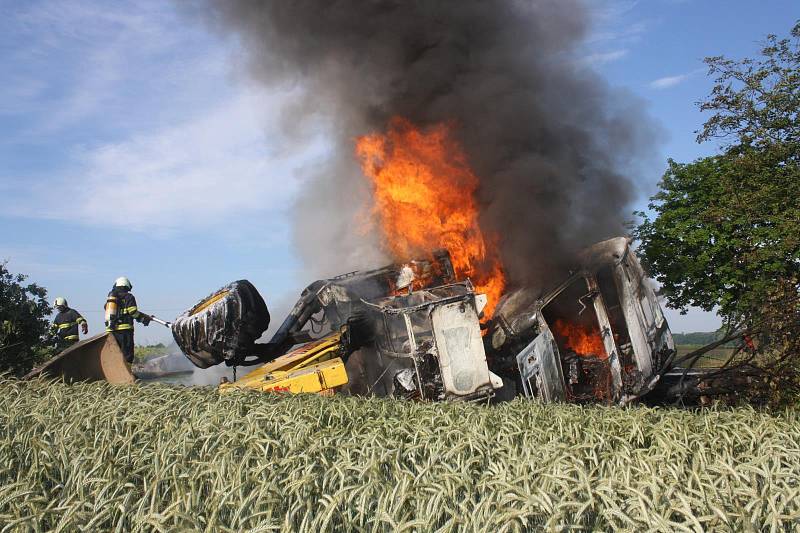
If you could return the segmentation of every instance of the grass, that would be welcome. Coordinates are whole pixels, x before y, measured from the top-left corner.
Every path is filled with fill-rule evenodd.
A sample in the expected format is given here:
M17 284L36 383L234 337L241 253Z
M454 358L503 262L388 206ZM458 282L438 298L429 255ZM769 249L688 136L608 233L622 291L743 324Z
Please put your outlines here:
M72 385L0 379L0 525L1 531L88 530L147 531L201 530L210 531L498 531L559 530L692 531L789 530L800 526L800 420L793 410L774 415L749 409L690 411L638 407L627 409L563 405L549 406L519 400L499 406L418 403L341 397L275 396L244 392L221 397L212 389L156 385L112 386L104 383Z
M726 362L734 350L734 348L722 346L713 349L703 355L694 366L698 368L712 368L721 366ZM684 345L676 345L677 357L681 357L698 349L703 347L703 345L682 344Z

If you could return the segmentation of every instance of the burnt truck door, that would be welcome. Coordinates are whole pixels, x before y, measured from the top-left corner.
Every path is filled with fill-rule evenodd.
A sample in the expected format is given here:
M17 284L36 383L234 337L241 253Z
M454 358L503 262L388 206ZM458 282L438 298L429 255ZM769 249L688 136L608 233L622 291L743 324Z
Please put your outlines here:
M595 277L590 275L585 278L589 292L588 295L592 300L596 317L600 327L600 331L603 344L609 359L610 372L612 381L612 387L613 401L617 402L621 399L622 385L622 374L619 353L614 337L612 328L604 300Z
M555 340L563 381L565 400L580 402L602 402L608 404L619 402L622 394L622 377L618 351L604 301L593 276L584 272L578 272L543 298L543 304L538 311L540 327L546 325Z
M634 255L627 246L625 253L614 269L614 276L633 347L638 369L644 376L651 376L658 371L663 361L658 361L660 353L675 349L671 333L652 289L648 284L643 269Z
M565 400L564 380L558 348L553 335L541 316L537 313L536 321L540 332L517 356L517 362L525 395L529 398L537 397L545 402L559 402Z

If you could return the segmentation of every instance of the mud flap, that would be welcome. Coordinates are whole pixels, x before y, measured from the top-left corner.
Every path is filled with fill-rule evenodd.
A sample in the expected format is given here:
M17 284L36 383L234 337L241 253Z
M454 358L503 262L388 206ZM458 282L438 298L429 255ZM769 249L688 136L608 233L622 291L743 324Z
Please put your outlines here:
M66 382L87 381L106 381L117 384L133 384L135 379L114 336L108 333L103 333L77 343L71 346L43 365L31 371L24 379L31 379L40 377L63 378Z

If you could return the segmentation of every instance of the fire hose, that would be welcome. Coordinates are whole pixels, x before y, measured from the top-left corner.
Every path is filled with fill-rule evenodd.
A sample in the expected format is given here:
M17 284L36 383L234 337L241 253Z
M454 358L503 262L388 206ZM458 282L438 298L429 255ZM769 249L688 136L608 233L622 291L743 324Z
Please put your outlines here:
M172 327L172 323L164 320L160 319L153 315L144 315L146 316L152 321L165 326L166 327L171 329Z

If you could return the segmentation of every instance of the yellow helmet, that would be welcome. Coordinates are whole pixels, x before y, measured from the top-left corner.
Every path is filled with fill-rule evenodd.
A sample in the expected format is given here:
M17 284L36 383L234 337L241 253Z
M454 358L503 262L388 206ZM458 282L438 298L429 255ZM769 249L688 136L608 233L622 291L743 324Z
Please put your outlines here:
M132 289L132 285L128 278L123 276L124 277L121 277L117 278L114 284L115 287L123 288Z
M59 307L68 307L68 305L66 299L62 297L57 297L54 302L54 307L58 308Z

